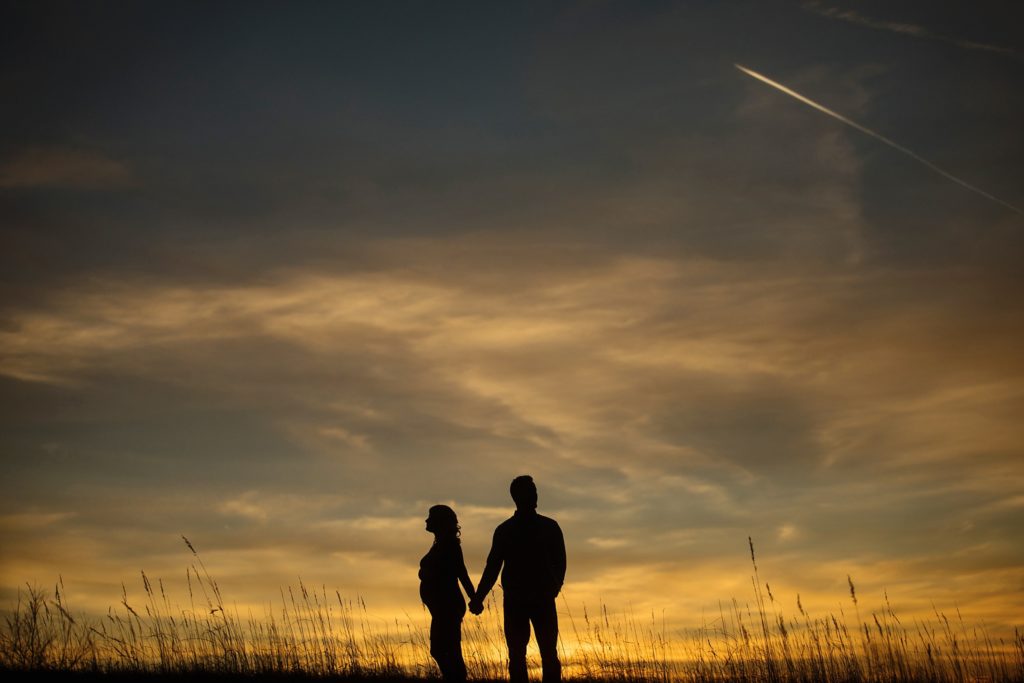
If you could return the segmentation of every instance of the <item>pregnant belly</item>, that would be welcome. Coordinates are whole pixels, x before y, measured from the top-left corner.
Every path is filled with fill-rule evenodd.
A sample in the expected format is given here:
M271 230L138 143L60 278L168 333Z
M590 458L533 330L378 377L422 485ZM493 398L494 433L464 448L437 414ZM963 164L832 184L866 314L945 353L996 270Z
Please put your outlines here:
M461 592L457 587L436 587L425 584L420 584L420 596L423 603L427 606L431 613L464 613L466 609L466 604Z

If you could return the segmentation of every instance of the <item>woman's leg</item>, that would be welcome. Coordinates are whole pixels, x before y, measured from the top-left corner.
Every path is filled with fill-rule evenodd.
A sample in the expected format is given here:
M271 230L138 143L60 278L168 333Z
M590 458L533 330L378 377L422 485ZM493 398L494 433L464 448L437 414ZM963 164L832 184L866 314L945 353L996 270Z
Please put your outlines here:
M434 615L431 624L430 634L431 654L437 663L444 680L458 683L466 680L467 675L461 647L461 631L462 615L457 613Z

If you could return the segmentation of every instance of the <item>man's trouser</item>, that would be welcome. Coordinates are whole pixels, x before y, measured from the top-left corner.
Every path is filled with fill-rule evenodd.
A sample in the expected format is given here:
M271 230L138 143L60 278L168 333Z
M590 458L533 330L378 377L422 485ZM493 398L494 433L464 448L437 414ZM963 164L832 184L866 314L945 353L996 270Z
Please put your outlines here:
M557 651L558 627L556 607L554 598L539 598L534 596L518 595L506 593L504 597L504 631L509 653L508 669L511 683L527 683L528 679L526 660L526 651L530 636L530 624L532 623L542 661L543 683L559 683L561 679L561 668Z

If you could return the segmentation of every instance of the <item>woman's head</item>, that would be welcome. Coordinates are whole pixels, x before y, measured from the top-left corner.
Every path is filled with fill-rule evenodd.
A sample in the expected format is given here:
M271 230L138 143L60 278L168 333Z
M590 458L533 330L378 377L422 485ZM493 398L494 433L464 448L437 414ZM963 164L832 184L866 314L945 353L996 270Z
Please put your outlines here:
M435 505L430 508L426 522L426 530L435 534L436 539L447 538L452 538L457 539L460 535L460 528L456 514L449 506L443 505Z

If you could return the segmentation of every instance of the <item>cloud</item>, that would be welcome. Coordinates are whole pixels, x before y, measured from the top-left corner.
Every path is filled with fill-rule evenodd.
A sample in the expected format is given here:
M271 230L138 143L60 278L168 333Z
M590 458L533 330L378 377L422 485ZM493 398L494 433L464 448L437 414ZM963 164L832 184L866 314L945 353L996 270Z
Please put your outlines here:
M927 40L946 43L965 49L984 51L1018 59L1022 58L1021 53L1014 49L1002 46L962 39L936 33L926 27L916 24L875 19L864 15L854 10L843 9L822 6L820 2L812 1L803 3L803 9L830 18L837 19L858 25L879 30L883 30Z
M259 493L250 491L236 498L226 501L220 505L218 509L222 514L241 517L260 522L265 522L268 517L268 512L265 507L261 503Z
M974 562L991 564L990 580L1013 582L1013 572L996 569L1020 554L999 544L1019 517L1020 355L1002 340L1020 338L1014 320L987 311L983 292L968 293L946 274L810 268L798 274L777 264L611 254L515 278L523 263L511 249L506 261L495 260L495 236L458 240L391 240L368 249L391 258L364 272L281 272L271 281L220 287L123 280L93 281L16 314L0 336L0 368L19 396L73 397L35 407L47 416L46 443L34 447L30 423L4 422L7 444L77 483L54 493L50 479L15 463L4 546L19 549L4 565L4 581L21 581L71 561L63 548L75 550L90 582L124 575L118 564L142 564L151 576L180 574L177 533L189 535L242 604L255 604L298 574L391 610L414 607L415 563L430 541L421 524L430 503L449 502L459 513L471 572L479 572L493 528L510 510L506 484L513 475L531 471L540 483L542 509L560 520L570 545L570 599L698 612L707 596L744 595L746 535L758 541L764 572L777 594L797 593L817 609L844 592L835 581L852 572L869 595L887 588L924 610L930 598L950 597L942 578L969 576ZM57 515L32 528L19 510L45 491ZM633 593L653 581L670 588L652 597ZM941 558L950 568L907 573ZM985 603L986 614L999 623L999 610Z
M926 236L907 234L870 213L862 151L847 131L723 74L681 94L679 65L710 61L673 59L639 28L624 48L611 28L585 48L561 35L547 41L525 78L534 120L507 136L496 126L467 141L454 129L439 142L429 129L374 130L342 159L290 151L291 156L225 134L224 158L243 148L250 174L266 174L269 202L243 167L180 163L181 177L131 206L87 198L49 216L50 230L24 261L24 289L8 289L0 335L0 439L5 459L2 585L64 573L103 611L136 567L179 581L190 558L178 535L190 537L231 599L258 606L298 576L399 612L418 609L415 565L431 543L422 523L428 506L443 501L458 510L470 572L479 573L494 527L511 512L510 477L530 471L540 484L541 509L560 520L570 547L569 600L672 611L688 626L704 608L749 590L747 535L756 539L765 579L826 609L845 594L848 572L878 596L885 586L927 611L929 598L971 600L942 587L979 569L1011 595L1019 584L1020 549L1007 543L1019 525L1021 377L1020 281L1006 241L1017 227L940 217ZM861 113L874 102L862 68L814 67L791 76L846 111ZM908 267L879 248L884 239L945 246L957 262ZM671 81L639 85L650 108L606 81L653 73L630 59L635 45L645 48L645 65L670 71ZM105 242L74 242L79 227L120 223ZM1006 622L1018 605L997 608L986 596L986 612ZM718 43L721 34L692 21L686 30ZM34 233L36 206L23 204L24 234ZM35 267L65 253L58 278ZM968 259L954 247L983 243ZM691 43L664 29L672 48ZM218 182L195 184L194 170ZM1008 266L990 268L995 252Z
M575 460L626 466L616 454L622 447L635 451L631 469L720 467L724 476L762 475L775 467L832 466L859 457L865 435L883 436L885 420L900 414L898 433L884 438L902 447L890 466L956 456L974 434L984 433L987 448L1006 449L1013 437L984 415L1015 392L1013 381L997 375L1009 358L990 355L991 365L947 353L952 311L922 311L917 300L873 310L871 323L829 320L833 305L845 298L869 299L889 287L887 279L822 273L795 279L743 265L624 257L531 281L500 294L451 283L452 273L419 276L403 270L357 275L297 275L274 284L220 289L102 285L67 293L51 313L39 311L13 317L14 328L0 333L4 357L0 371L12 378L60 384L92 382L91 378L118 371L232 401L271 400L286 435L325 452L390 453L406 425L435 423L450 434L475 434ZM947 387L943 379L957 368L977 377L971 389ZM393 257L408 264L422 245L391 243ZM246 344L251 353L243 363L231 359ZM300 379L327 367L333 374Z
M74 513L62 512L21 512L19 513L0 515L0 529L13 530L34 530L49 527L74 517Z
M112 159L94 151L64 147L33 147L28 148L0 163L0 188L19 189L49 188L85 190L112 190L126 187L134 183L134 176L129 166L123 162Z
M674 588L649 600L699 611L702 599L745 590L744 542L752 534L806 600L829 600L832 579L846 575L839 557L867 573L888 552L922 563L958 549L965 519L997 536L1018 507L984 511L985 502L1010 499L1022 484L1013 461L1020 397L1019 323L1001 312L983 266L908 270L876 258L862 210L860 157L844 133L751 87L730 115L731 134L640 139L628 150L637 175L618 180L566 171L470 181L444 190L453 205L466 197L473 215L484 216L491 196L535 196L543 181L565 188L561 196L498 211L475 230L448 231L435 227L449 216L425 214L421 232L393 238L315 229L268 239L195 246L211 263L228 253L245 276L203 279L169 268L142 276L98 271L10 306L0 336L1 399L15 410L3 425L8 452L19 453L7 509L13 515L43 495L78 513L66 535L95 544L80 555L97 585L133 563L169 575L180 572L176 534L184 532L217 559L220 584L235 585L253 605L298 573L388 605L413 606L415 565L429 540L421 524L428 505L448 501L458 510L472 572L479 571L494 525L508 514L507 480L528 470L540 481L543 508L561 521L570 542L572 599L627 601L652 580ZM72 560L8 529L23 559L5 566L4 580L13 584ZM840 80L853 112L871 101L850 73ZM884 575L918 597L934 590L941 578L917 581ZM256 269L240 255L279 250L288 256ZM52 494L49 471L64 471L77 484ZM826 70L810 68L795 81L836 82ZM995 562L1004 551L993 544L978 551Z

